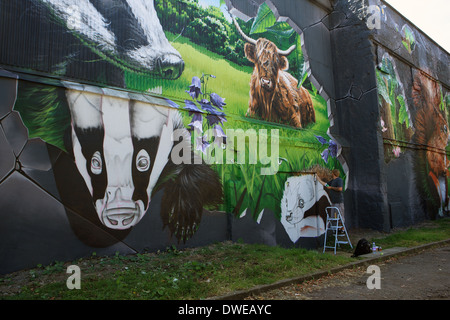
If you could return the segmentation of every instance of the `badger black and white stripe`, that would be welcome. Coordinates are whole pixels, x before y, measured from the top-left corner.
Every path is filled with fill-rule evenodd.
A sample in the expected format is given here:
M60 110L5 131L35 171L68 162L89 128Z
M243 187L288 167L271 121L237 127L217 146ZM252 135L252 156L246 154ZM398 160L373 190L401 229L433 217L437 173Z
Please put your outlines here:
M188 131L184 128L180 114L176 109L152 104L145 101L128 98L126 94L103 88L101 93L68 89L66 94L72 118L72 142L71 146L75 163L89 190L99 219L103 225L111 229L122 230L136 226L146 213L153 194L163 189L161 212L163 223L178 240L185 241L193 235L200 222L204 206L216 205L222 201L222 185L217 175L210 167L195 160L190 163L175 164L171 158L172 149L179 143L190 143ZM174 130L182 130L185 134L183 139L173 141ZM196 157L193 152L190 157Z
M0 1L0 12L4 12L4 22L9 28L0 30L0 45L3 39L15 39L15 46L9 46L2 58L2 63L46 72L81 81L98 82L117 87L126 87L124 73L170 79L177 79L184 71L184 62L180 54L167 40L155 10L153 0L20 0L20 4L15 1Z
M42 114L55 107L50 101L57 101L59 106L53 113L64 113L64 121L50 119L41 125L43 129L51 123L51 130L65 139L67 150L73 158L61 157L53 164L58 191L74 232L81 238L88 238L85 243L97 245L94 229L107 234L101 246L119 241L142 219L148 210L152 196L160 189L163 193L161 216L164 224L180 240L184 241L193 234L200 221L204 205L218 204L222 195L222 186L216 174L206 165L175 164L169 157L173 148L184 141L172 141L172 134L176 129L184 130L180 115L176 109L156 105L142 97L134 99L128 92L84 86L79 83L99 84L116 88L128 88L125 75L136 77L176 79L183 73L184 65L182 57L167 40L155 10L153 0L23 0L19 1L0 1L0 11L8 28L0 28L0 44L8 45L2 56L3 64L50 74L57 77L64 88L56 85L51 91L39 92L39 85L21 94L30 98L33 110ZM16 46L9 46L4 39L14 39ZM93 205L84 200L91 195ZM70 133L65 131L70 120Z

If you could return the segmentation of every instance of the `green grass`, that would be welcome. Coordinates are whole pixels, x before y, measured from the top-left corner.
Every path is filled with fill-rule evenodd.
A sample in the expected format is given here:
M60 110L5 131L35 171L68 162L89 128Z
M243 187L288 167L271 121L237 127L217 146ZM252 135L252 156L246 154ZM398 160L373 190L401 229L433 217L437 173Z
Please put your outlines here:
M39 268L30 273L31 283L23 287L18 295L3 297L9 299L137 299L201 299L272 282L285 278L289 278L312 272L318 269L329 268L351 261L348 258L299 249L286 249L261 245L250 245L227 242L196 249L182 251L170 250L164 253L129 256L116 256L112 258L97 258L86 261L79 260L72 263L82 266L81 290L67 290L65 278L60 276L60 280L52 283L42 284L43 278L53 281L51 275L65 273L58 270L53 274L46 269ZM9 280L6 276L0 282L7 285Z
M376 243L384 248L395 247L411 247L421 245L432 242L440 241L450 239L450 219L447 218L434 221L428 226L418 228L412 227L402 231L394 233L382 239L376 239Z
M3 299L14 299L19 300L30 299L49 300L47 299L110 300L124 299L133 300L145 299L160 300L180 300L201 299L226 294L233 291L248 289L258 285L270 284L280 280L297 277L322 270L326 270L355 261L349 249L340 250L340 254L335 255L330 252L322 253L317 251L291 248L271 247L263 245L226 242L203 247L178 251L175 247L163 252L127 256L99 257L95 256L66 263L56 262L50 266L42 266L22 272L21 276L5 275L0 278L0 292ZM393 247L409 247L450 238L450 218L431 222L424 227L395 232L383 238L376 238L376 243L384 248ZM73 263L81 268L81 290L69 290L66 286L67 275L66 268ZM21 285L21 289L16 293L6 295L7 287Z

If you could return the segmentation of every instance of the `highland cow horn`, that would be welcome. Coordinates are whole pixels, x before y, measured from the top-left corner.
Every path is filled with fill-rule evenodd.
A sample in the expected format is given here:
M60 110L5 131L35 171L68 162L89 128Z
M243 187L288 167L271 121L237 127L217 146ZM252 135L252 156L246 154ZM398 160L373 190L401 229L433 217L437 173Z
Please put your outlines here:
M254 45L256 45L257 41L247 36L241 29L239 25L235 19L234 17L232 18L237 29L239 33L240 33L244 40Z
M296 45L292 45L289 49L283 51L279 49L277 49L278 54L283 56L287 56L291 54L296 48Z
M254 45L256 45L257 41L256 40L251 38L244 33L237 22L234 17L232 18L237 29L239 33L240 33L244 40ZM277 48L277 52L278 54L283 56L287 56L293 52L296 48L296 45L292 45L289 49L285 50L284 51Z

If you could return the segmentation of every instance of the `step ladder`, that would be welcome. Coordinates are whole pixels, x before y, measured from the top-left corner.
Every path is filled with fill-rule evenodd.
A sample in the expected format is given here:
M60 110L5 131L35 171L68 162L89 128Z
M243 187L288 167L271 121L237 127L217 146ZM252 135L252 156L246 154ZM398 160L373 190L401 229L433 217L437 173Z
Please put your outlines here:
M325 231L324 246L323 253L327 248L334 249L334 254L336 254L337 245L338 246L341 244L349 244L352 249L353 247L349 237L343 220L340 211L337 207L326 207L327 218ZM327 236L330 229L334 234L334 246L327 246ZM340 240L342 237L346 237L347 240ZM339 232L339 228L343 230L343 233Z

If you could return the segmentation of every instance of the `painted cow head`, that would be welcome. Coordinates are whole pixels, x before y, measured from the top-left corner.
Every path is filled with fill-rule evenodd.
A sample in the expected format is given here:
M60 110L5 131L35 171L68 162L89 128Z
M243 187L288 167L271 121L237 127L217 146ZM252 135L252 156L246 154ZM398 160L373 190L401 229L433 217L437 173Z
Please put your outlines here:
M248 60L255 64L255 70L254 75L257 75L260 87L267 92L273 92L276 87L279 70L283 71L289 69L289 64L286 57L294 51L297 45L292 45L289 49L284 51L279 49L274 43L264 38L262 38L255 40L247 36L241 29L235 19L234 22L238 31L246 42L245 47L245 54Z

